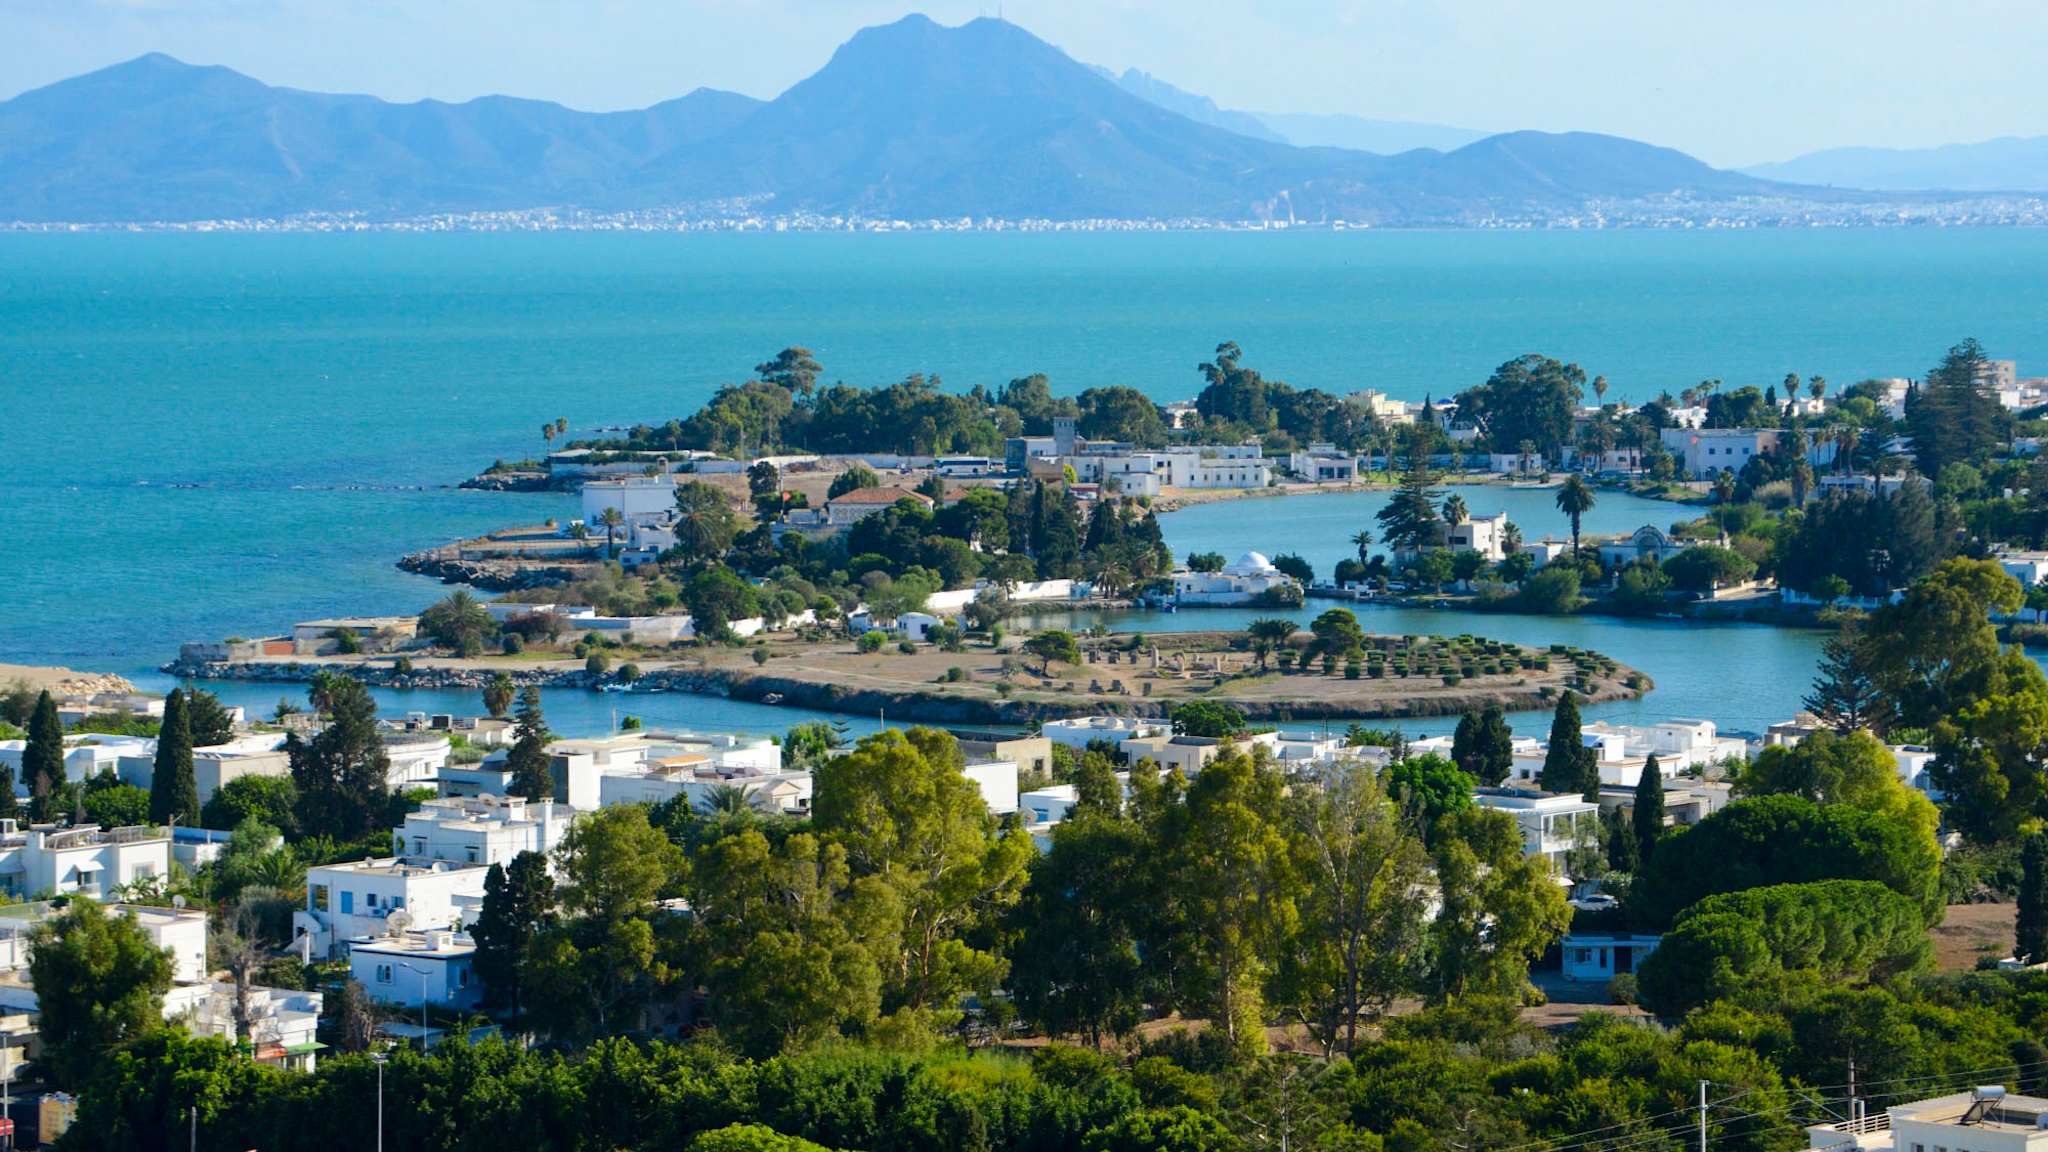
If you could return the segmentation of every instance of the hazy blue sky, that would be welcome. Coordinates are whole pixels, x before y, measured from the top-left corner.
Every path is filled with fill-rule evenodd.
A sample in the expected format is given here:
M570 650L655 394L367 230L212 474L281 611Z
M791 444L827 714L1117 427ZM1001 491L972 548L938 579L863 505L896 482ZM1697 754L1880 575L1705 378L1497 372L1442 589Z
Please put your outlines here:
M1723 166L1779 159L1814 148L1853 144L1913 146L2048 132L2048 90L2035 71L2048 41L2048 7L2037 0L1673 0L1004 0L1002 14L1091 64L1138 67L1231 107L1433 121L1483 129L1595 129L1680 147ZM768 98L815 69L853 30L919 10L949 24L996 11L996 2L872 0L0 0L0 97L155 49L195 62L226 64L273 83L405 100L514 93L596 110L646 105L703 84Z

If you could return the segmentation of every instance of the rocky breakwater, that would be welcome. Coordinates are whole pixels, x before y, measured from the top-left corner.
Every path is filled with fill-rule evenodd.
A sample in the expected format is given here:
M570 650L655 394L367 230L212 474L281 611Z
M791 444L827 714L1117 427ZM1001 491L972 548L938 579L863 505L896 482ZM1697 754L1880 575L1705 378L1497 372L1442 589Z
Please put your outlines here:
M395 565L402 570L433 578L445 584L459 584L490 592L506 592L553 586L571 582L586 574L576 566L501 560L465 560L436 551L403 556Z
M161 666L160 671L182 679L299 683L311 681L323 672L344 674L372 686L399 689L480 689L502 672L518 686L595 689L605 678L593 676L582 668L433 665L402 670L390 662L278 661L219 661L175 660Z

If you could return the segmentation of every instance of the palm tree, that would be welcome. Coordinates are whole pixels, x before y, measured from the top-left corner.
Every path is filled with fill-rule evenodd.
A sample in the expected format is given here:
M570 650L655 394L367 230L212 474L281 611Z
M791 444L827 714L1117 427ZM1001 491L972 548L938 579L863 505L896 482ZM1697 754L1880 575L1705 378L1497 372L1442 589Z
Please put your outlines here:
M556 435L555 426L553 422L547 422L543 424L542 433L545 441L551 445Z
M1258 618L1249 623L1246 628L1261 670L1265 670L1270 653L1288 641L1295 632L1295 624L1290 620L1279 618Z
M1582 516L1595 505L1595 497L1592 491L1577 474L1570 476L1559 491L1555 501L1557 508L1569 517L1574 557L1579 553Z
M1729 469L1723 468L1715 477L1713 483L1713 490L1717 504L1727 504L1733 501L1736 488L1736 480L1733 473Z
M624 524L623 514L618 506L606 506L599 518L599 522L605 529L607 558L614 557L613 543L615 530Z
M1810 378L1808 382L1808 391L1813 400L1818 401L1823 399L1827 390L1827 382L1822 376L1816 375Z
M1504 555L1513 555L1521 552L1522 540L1521 531L1517 525L1511 521L1505 527L1502 536L1501 545Z
M1604 407L1604 398L1609 389L1609 383L1605 375L1596 375L1592 383L1592 387L1596 395L1596 402L1599 406Z
M1449 527L1455 527L1467 520L1468 510L1461 496L1454 493L1445 499L1440 511L1443 519Z
M1372 534L1366 530L1360 530L1352 535L1350 542L1356 548L1360 564L1368 563L1370 555L1369 550L1373 540Z
M759 814L756 799L757 789L750 786L720 784L708 788L700 803L701 810L707 815L726 820L751 818Z

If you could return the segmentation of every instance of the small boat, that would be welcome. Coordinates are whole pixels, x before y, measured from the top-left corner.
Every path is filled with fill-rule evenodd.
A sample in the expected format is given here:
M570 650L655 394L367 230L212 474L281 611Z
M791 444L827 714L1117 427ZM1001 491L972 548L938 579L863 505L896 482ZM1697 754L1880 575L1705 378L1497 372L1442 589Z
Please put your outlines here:
M762 703L772 705L780 704L784 698L781 693L772 692L765 695L762 699Z
M626 685L615 682L608 682L597 686L598 692L613 693L624 693L629 690Z

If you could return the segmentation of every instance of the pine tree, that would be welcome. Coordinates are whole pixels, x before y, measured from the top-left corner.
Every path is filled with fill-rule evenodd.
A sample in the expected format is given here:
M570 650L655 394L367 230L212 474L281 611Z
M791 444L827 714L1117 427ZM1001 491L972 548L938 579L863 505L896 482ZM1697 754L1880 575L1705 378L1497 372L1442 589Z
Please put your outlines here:
M306 835L324 835L349 844L388 828L389 802L389 756L375 722L376 705L363 684L351 677L329 674L316 679L308 695L329 717L328 725L307 741L291 734L285 746L298 795L297 812L301 829Z
M174 689L167 698L153 763L149 806L150 820L156 824L177 823L191 828L199 825L200 813L193 759L193 741L187 695L182 689Z
M1544 792L1559 793L1579 791L1583 788L1583 745L1580 717L1575 694L1567 690L1560 698L1554 713L1545 760L1539 776L1539 786Z
M1845 733L1868 726L1879 702L1877 689L1865 648L1853 633L1845 632L1826 641L1823 646L1821 662L1812 691L1801 700L1804 707L1829 728Z
M1441 521L1432 497L1434 478L1426 469L1417 469L1406 474L1387 505L1374 516L1380 527L1380 540L1394 550L1415 551L1437 542L1441 529Z
M1663 833L1665 813L1662 773L1656 757L1652 754L1648 756L1635 789L1631 821L1636 845L1636 854L1643 863L1648 863L1654 852L1655 844Z
M2025 963L2034 964L2048 961L2048 834L2037 833L2027 838L2022 851L2022 879L2017 899L2015 957Z
M61 793L66 782L62 725L53 696L46 690L39 694L27 728L28 734L23 756L23 774L31 792L31 817L38 822L49 822L59 813L53 809L62 802Z
M485 894L478 918L470 930L477 946L475 968L494 1001L512 1004L516 1015L519 1007L519 974L523 956L532 938L553 922L555 915L554 882L547 869L545 856L526 850L516 854L509 868L493 863L485 877Z
M539 688L530 685L521 689L515 717L515 742L507 757L507 767L512 775L510 791L531 800L551 799L556 792L546 748L552 738L542 713Z

